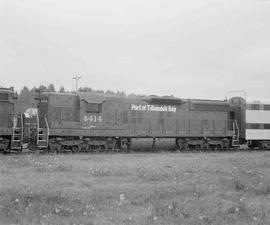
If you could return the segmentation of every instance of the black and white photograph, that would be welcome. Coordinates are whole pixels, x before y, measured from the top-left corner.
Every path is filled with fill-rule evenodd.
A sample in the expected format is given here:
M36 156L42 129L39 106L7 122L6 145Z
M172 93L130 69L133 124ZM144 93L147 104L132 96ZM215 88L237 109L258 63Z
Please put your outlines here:
M0 225L266 225L270 222L270 0L98 0L0 0Z

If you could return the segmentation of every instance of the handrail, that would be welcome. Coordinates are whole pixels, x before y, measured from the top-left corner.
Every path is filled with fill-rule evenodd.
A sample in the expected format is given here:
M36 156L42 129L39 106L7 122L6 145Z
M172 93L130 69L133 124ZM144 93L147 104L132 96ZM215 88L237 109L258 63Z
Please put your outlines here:
M48 146L49 138L49 125L46 117L45 116L45 121L47 129L47 133L46 142Z
M23 142L24 130L23 116L22 112L20 115L21 119L21 144Z
M39 117L37 112L37 131L39 128Z
M36 141L37 147L39 143L38 144L39 138L39 117L37 112L37 137L36 135L37 141L36 139L37 143Z
M45 121L47 129L49 130L49 127L48 122L46 117L45 116Z
M236 120L234 120L237 130L237 141L239 144L239 139L240 135L239 132L239 128L238 124Z
M16 115L14 115L13 118L13 129L17 128L16 127L16 123L17 123L16 119Z

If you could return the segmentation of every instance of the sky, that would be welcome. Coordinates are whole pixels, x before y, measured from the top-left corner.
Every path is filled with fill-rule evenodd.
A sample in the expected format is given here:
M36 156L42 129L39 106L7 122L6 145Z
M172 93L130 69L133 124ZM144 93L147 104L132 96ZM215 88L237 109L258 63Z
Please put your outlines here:
M162 96L169 95L186 98L223 99L233 90L244 90L249 97L256 98L270 98L270 0L106 0L6 0L0 0L0 86L8 87L13 86L18 90L25 86L31 87L53 83L58 90L62 85L67 90L75 90L75 82L73 78L76 74L83 77L78 81L78 86L102 90L123 91L128 94L132 93L149 95L153 94Z

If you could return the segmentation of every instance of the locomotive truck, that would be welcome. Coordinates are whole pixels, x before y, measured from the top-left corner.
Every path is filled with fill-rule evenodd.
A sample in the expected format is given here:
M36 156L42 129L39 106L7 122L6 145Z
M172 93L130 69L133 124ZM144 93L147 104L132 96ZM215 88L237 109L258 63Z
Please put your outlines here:
M185 99L168 96L161 97L152 95L140 97L124 97L105 94L89 93L82 92L72 93L38 92L36 97L38 109L37 117L27 118L21 115L15 115L12 107L0 112L9 115L9 123L5 124L1 115L1 142L2 150L12 149L20 151L24 142L28 142L33 149L46 149L59 152L64 151L85 152L115 151L173 149L183 150L196 149L227 149L237 147L242 142L248 141L249 145L255 147L270 148L270 129L267 124L268 115L266 110L268 106L259 106L259 110L252 111L255 103L247 103L242 97L235 97L228 100L215 100ZM8 99L1 100L1 104L8 104L13 105L12 94L10 89ZM260 117L260 121L256 121L261 114L265 117ZM0 95L6 91L2 89ZM2 132L6 128L6 134ZM255 127L261 129L253 129Z

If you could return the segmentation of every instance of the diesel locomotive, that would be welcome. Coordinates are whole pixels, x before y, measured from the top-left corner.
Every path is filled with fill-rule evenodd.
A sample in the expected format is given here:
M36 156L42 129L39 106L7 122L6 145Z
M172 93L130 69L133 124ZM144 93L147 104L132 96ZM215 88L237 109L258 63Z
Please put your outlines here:
M159 97L155 96L143 97L123 97L104 95L89 93L79 93L75 94L65 93L52 93L44 92L39 94L38 101L38 134L37 144L39 148L47 148L59 151L67 149L74 151L96 151L112 149L135 149L144 146L152 149L159 148L164 145L174 148L184 149L193 148L207 148L211 147L220 148L229 148L235 134L235 121L227 116L230 109L230 105L227 101L195 100L189 100L171 97Z
M270 122L267 110L269 106L262 103L255 107L253 103L249 103L240 97L234 97L228 100L215 100L185 99L168 96L161 97L152 95L140 97L125 97L103 94L79 92L73 93L38 92L36 97L38 109L36 116L26 117L22 114L14 115L14 101L13 90L0 89L1 118L0 127L0 150L5 151L11 149L20 151L26 142L31 149L45 149L49 151L96 152L142 150L176 149L180 150L199 149L228 149L236 147L242 142L248 141L250 146L270 149Z

